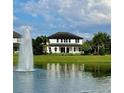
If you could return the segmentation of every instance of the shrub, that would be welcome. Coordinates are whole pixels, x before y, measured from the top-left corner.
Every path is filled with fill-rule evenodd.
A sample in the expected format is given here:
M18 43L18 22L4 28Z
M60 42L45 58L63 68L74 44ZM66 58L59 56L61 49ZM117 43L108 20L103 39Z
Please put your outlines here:
M99 53L101 55L105 55L105 48L101 47L103 48L100 48Z

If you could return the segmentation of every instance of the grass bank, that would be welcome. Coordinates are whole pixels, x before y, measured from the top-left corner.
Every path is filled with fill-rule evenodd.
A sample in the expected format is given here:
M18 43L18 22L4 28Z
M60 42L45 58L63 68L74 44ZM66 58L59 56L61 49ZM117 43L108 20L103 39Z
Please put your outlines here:
M89 55L85 56L81 55L71 56L63 56L57 55L59 56L55 55L35 55L34 58L34 63L35 65L39 65L45 63L80 63L95 64L100 64L111 63L111 56L109 55L103 56ZM14 65L17 64L18 60L18 55L14 55L13 57Z

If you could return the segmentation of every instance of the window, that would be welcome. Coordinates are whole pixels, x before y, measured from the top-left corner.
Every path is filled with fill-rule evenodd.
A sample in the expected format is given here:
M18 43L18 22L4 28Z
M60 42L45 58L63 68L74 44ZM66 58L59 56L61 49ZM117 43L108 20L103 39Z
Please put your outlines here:
M57 47L55 47L55 51L57 51Z
M61 44L63 41L63 39L61 39Z
M81 51L81 48L79 48L79 51Z
M49 52L51 52L51 47L49 47Z
M71 42L70 38L69 40L69 44Z
M76 51L76 48L74 46L74 51Z
M77 43L79 43L79 39L77 39Z
M57 39L57 42L59 42L59 39Z
M78 43L79 43L79 39L75 39L75 42Z

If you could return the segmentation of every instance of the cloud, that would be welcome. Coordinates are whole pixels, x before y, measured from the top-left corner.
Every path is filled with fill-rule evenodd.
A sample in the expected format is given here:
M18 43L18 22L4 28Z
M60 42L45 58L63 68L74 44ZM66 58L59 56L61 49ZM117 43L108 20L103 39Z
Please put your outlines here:
M20 27L26 24L30 25L31 26L33 31L32 32L33 35L36 36L40 34L44 35L48 35L54 33L54 32L63 31L71 32L82 36L87 39L89 39L92 37L92 33L94 33L98 31L109 32L111 31L111 4L110 0L25 0L14 0L14 17L13 15L14 21L14 28L16 31L20 31Z
M111 9L110 0L30 0L27 2L22 4L22 7L25 12L30 14L35 17L38 16L42 16L48 21L56 20L56 16L54 15L59 15L57 16L61 17L72 24L76 25L97 24L110 24L111 20Z
M93 33L89 33L76 31L75 34L79 36L84 38L84 40L92 40L92 39L94 35Z
M91 40L92 39L94 35L91 33L83 33L81 34L84 39L87 40Z

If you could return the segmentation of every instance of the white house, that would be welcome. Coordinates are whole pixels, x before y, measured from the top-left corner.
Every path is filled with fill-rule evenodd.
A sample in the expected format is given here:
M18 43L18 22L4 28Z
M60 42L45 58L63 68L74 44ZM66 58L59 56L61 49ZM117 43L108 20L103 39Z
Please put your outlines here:
M74 53L72 54L77 53L81 53L81 47L83 40L83 38L68 32L58 32L54 34L49 36L49 38L48 36L49 42L47 48L47 53Z
M19 49L20 40L21 36L20 34L14 31L13 32L13 49L14 51L18 51Z

